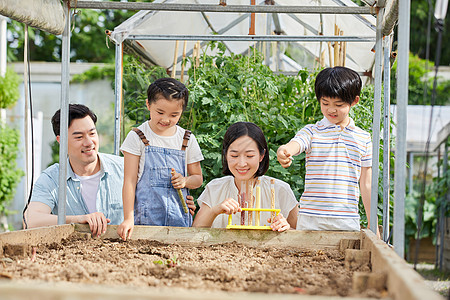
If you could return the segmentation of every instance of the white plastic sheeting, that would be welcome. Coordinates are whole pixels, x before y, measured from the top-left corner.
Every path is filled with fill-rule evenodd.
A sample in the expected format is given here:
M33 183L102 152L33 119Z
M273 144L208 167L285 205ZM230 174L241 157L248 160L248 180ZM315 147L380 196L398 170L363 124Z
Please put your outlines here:
M65 25L64 18L64 13L61 2L60 0L0 0L0 14L33 27L49 32L56 35L62 34Z
M121 43L131 35L209 35L217 33L225 35L249 35L250 14L239 13L183 12L161 11L141 11L114 29L110 36L114 42ZM282 35L295 36L316 36L320 34L326 36L335 36L335 24L343 31L343 36L350 36L375 37L375 30L376 18L370 15L324 14L277 14ZM160 41L139 39L132 44L141 54L155 64L168 68L172 66L174 57L175 41ZM345 65L359 72L371 71L374 61L373 49L375 42L347 42ZM329 50L326 42L294 42L301 50L309 61L297 61L302 67L311 66L319 58L322 51L322 58L326 66L329 66ZM277 0L275 5L318 6L358 6L350 0L301 0L293 2L292 0ZM273 14L256 14L255 35L271 35L276 29ZM228 49L234 53L243 53L256 42L246 42L224 41ZM217 0L158 0L154 2L200 4L218 4ZM227 5L249 5L249 0L228 0ZM191 53L196 41L187 41L187 53ZM177 56L181 56L183 49L183 41L180 41ZM283 64L286 72L292 70L292 63L290 68L285 67L289 64ZM330 54L333 58L333 48ZM267 21L270 26L268 31Z

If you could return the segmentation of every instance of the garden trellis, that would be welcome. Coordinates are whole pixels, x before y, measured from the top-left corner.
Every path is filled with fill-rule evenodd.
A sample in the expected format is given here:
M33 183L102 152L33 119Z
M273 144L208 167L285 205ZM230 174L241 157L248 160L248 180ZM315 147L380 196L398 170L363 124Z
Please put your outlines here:
M214 4L149 3L145 2L136 3L101 1L64 1L64 10L66 15L70 16L70 8L85 9L119 9L165 11L213 12L223 14L231 13L280 14L336 14L343 17L351 16L357 14L363 14L376 16L375 34L371 37L371 41L375 41L375 61L374 65L375 89L375 100L373 128L374 152L373 166L378 166L380 160L378 155L380 135L382 77L384 64L385 81L384 79L385 102L389 103L386 92L389 88L388 79L390 75L389 58L391 42L390 37L393 26L397 19L398 11L398 76L397 89L398 117L396 150L394 220L393 228L395 249L399 255L403 257L404 247L404 212L406 150L405 146L406 120L406 111L408 88L409 13L410 0L387 1L383 0L377 2L366 0L367 6L361 7L300 6L280 5L218 5L227 1L209 1ZM69 99L70 26L71 18L65 17L65 30L62 36L62 69L61 79L62 83L61 100L61 142L60 157L67 157L67 110ZM116 114L115 153L118 149L121 111L120 112L122 77L122 57L123 43L119 42L116 46ZM59 199L66 199L65 183L67 163L63 158L60 163L60 180ZM269 36L265 35L243 36L239 38L255 41L289 39L282 36ZM322 35L312 39L327 41L355 41L345 36L326 36ZM58 224L65 224L65 205L59 205L58 218ZM377 202L373 201L371 229L376 229L375 221ZM378 186L378 168L374 168L372 186ZM225 41L237 37L221 35L218 39ZM372 192L372 199L378 199L377 191L375 188ZM172 40L182 40L188 37L172 36ZM296 36L292 39L299 41L306 38L302 36ZM384 161L388 164L389 158L384 157ZM384 224L385 230L389 228L388 224ZM201 40L198 36L191 39ZM202 39L211 39L205 35ZM384 128L390 128L385 123ZM383 199L387 204L389 199ZM339 4L344 2L336 0Z
M309 2L303 6L288 6L286 1L277 1L278 5L266 5L267 1L255 6L241 4L247 1L232 1L241 5L218 6L216 1L187 1L193 3L179 3L179 1L164 1L164 3L141 4L135 3L129 7L145 9L120 25L109 35L116 44L116 92L116 115L115 138L115 153L118 154L120 139L120 129L122 94L122 62L124 42L131 41L127 45L147 61L170 68L172 61L171 56L173 45L166 41L191 41L190 49L192 53L194 41L222 40L232 52L246 52L248 45L238 45L235 41L246 41L252 44L256 42L289 41L300 43L305 50L314 53L311 42L338 42L343 41L356 43L363 46L351 48L360 50L360 61L352 57L351 50L348 55L351 67L362 73L373 68L375 77L375 90L373 128L374 153L372 166L378 166L379 160L382 79L383 65L385 78L390 78L390 69L392 17L396 12L396 3L390 2L390 14L385 14L384 1L379 1L375 6L348 6L353 2L333 1L326 2L329 6L314 6ZM361 33L361 28L367 29L365 36L357 35L325 35L323 14L337 16L342 20L348 18L355 18L361 26L356 26ZM252 12L272 14L274 28L267 26L273 22L262 18L259 31L266 34L246 35L247 26L237 27L242 23L242 19L249 19ZM400 202L396 204L394 219L394 244L399 254L403 256L404 240L401 226L397 228L395 224L404 222L403 211L404 204ZM310 33L306 35L270 35L270 31L285 32L285 27L281 27L279 14L289 14L288 20L292 20ZM387 241L389 234L389 184L384 184L383 208L383 238ZM389 140L389 80L384 80L385 100L384 117L385 127L384 138ZM389 182L389 148L385 146L384 159L384 182ZM377 201L372 201L371 229L377 228L376 220ZM320 16L317 24L309 25L304 18L298 18L297 13L314 20L313 14ZM228 13L230 15L220 28L216 12ZM378 187L378 168L373 168L372 187ZM184 20L183 24L162 22L169 19ZM396 173L396 182L401 183L405 170L402 175ZM378 191L374 188L372 192L372 199L378 199ZM189 26L185 19L194 20L194 25ZM195 30L196 34L185 34L186 30ZM118 8L122 5L111 4L108 8ZM402 147L398 147L396 153L401 156ZM375 41L375 55L370 52ZM320 61L323 49L320 48L318 56ZM216 5L206 4L198 4L201 2L216 3ZM201 12L193 17L187 17L195 12ZM163 14L167 11L171 12L176 15ZM96 8L107 8L99 4ZM383 32L389 35L383 38ZM78 7L83 8L78 0ZM376 15L375 24L372 16ZM232 35L227 32L240 33ZM207 11L213 15L207 16ZM332 61L328 58L323 61ZM370 58L375 57L375 62ZM151 18L156 16L155 21Z

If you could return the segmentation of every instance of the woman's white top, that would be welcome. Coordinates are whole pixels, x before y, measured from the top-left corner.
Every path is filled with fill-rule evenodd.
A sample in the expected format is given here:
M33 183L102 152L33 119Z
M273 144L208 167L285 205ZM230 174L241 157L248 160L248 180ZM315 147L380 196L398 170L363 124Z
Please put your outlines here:
M233 176L226 176L221 178L215 179L210 182L206 185L205 189L198 199L199 206L205 205L212 207L218 205L227 198L231 198L239 202L238 194L239 192L235 184ZM287 218L290 212L298 203L292 190L286 182L276 179L275 180L274 186L275 194L275 208L280 209L283 216ZM258 178L261 180L260 186L261 194L260 198L261 208L271 208L271 190L270 181L275 178L267 176L262 176ZM225 228L228 223L228 215L222 214L217 216L211 227L214 228ZM266 220L271 217L271 212L260 212L260 225L271 225ZM232 225L240 225L241 213L235 213L232 218ZM254 186L253 191L253 197L256 197L256 189ZM255 225L255 213L253 211L253 225Z

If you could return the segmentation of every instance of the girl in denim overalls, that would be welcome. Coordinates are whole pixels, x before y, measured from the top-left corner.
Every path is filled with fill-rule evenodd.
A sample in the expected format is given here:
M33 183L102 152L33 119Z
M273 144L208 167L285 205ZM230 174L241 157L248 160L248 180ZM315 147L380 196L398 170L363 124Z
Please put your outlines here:
M120 149L124 155L124 181L122 194L123 198L124 220L117 230L118 234L125 240L131 236L134 225L172 226L187 227L192 225L192 217L189 211L185 212L176 189L181 189L185 201L188 189L194 189L200 187L203 181L200 163L203 157L194 135L180 127L177 124L188 103L188 89L180 82L171 78L163 78L157 80L148 87L146 104L150 114L150 119L137 128L130 131Z

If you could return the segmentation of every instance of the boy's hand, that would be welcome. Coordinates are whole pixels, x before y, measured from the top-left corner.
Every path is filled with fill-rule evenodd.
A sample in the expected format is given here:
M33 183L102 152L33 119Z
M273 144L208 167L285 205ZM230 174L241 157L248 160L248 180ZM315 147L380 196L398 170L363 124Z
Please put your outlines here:
M285 168L289 167L292 163L292 156L288 151L286 145L283 145L279 147L277 151L277 159L281 165L281 166Z

